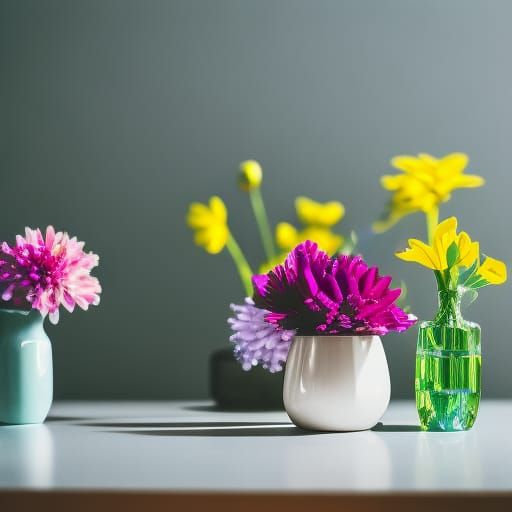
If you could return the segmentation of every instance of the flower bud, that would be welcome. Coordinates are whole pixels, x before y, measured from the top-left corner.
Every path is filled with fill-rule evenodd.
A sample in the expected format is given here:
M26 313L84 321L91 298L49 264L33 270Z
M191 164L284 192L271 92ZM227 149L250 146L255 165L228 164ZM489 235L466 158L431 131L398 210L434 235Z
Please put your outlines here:
M262 180L262 170L260 165L257 161L253 160L248 160L240 163L239 184L241 189L245 191L250 191L259 188L261 184Z

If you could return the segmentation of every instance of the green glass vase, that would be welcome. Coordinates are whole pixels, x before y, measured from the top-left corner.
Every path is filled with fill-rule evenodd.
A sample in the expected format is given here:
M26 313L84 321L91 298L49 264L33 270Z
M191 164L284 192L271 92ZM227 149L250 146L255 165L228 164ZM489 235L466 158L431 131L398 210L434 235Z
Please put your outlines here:
M416 359L415 391L417 407L422 430L451 432L471 429L477 417L481 393L481 330L478 324L464 320L460 311L461 295L458 291L439 291L439 310L434 320L421 323L419 328Z

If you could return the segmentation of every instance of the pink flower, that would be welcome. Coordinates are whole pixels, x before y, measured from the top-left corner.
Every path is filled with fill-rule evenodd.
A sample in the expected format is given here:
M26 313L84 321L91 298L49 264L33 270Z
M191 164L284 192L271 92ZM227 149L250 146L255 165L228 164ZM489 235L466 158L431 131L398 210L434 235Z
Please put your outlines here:
M2 300L10 302L16 306L37 309L44 316L49 315L50 321L55 324L59 318L59 309L61 305L71 313L76 305L87 311L89 304L98 305L100 300L101 287L97 278L90 275L91 270L98 265L99 257L91 252L87 253L83 252L84 242L78 241L76 237L70 238L66 232L56 232L52 226L47 226L45 239L39 229L34 230L27 227L24 236L16 235L16 244L12 247L3 241L0 250L0 286Z
M311 335L320 333L327 335L365 335L370 334L383 335L391 331L401 332L411 327L418 320L415 316L405 312L395 304L401 292L400 288L390 289L391 276L381 276L377 267L369 267L360 256L337 256L330 258L326 253L319 250L317 244L311 241L306 241L295 248L288 256L283 265L279 265L267 274L253 276L255 306L267 311L265 320L283 329L295 330L299 335Z

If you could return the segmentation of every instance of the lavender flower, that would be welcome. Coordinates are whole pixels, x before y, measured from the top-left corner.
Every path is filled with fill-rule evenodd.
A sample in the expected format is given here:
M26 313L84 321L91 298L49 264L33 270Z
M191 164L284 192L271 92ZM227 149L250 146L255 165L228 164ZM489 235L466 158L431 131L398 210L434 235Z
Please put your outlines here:
M281 371L291 345L295 331L281 329L265 320L268 311L255 307L252 299L246 297L245 304L239 305L231 304L231 308L236 315L228 320L234 333L229 340L235 344L234 353L236 358L242 365L243 369L247 371L259 364L272 373Z

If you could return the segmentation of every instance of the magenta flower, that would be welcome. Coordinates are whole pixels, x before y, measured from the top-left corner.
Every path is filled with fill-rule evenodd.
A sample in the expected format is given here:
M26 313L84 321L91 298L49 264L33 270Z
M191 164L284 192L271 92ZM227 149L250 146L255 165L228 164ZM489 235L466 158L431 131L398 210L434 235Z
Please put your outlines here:
M16 235L16 244L12 247L3 241L0 250L0 287L2 299L17 307L38 309L44 317L48 314L52 323L57 323L59 318L59 309L61 305L71 313L76 305L87 311L89 304L99 305L101 289L98 279L90 275L91 270L98 265L99 258L96 254L83 252L84 242L77 241L76 237L70 238L67 233L55 232L53 226L47 226L45 239L39 229L34 230L27 227L24 236Z
M325 253L318 250L316 242L306 241L295 248L289 255L284 264L276 267L267 274L253 276L255 306L269 311L265 318L269 322L283 329L292 329L303 335L321 334L330 335L361 335L370 334L383 335L391 331L404 331L413 325L417 320L416 316L406 313L395 304L401 292L401 288L389 289L392 278L388 276L379 276L377 267L369 267L360 256L340 256L331 258Z
M229 340L235 344L234 354L237 360L241 363L244 370L249 370L254 366L260 364L272 373L281 371L286 360L295 332L291 330L280 329L275 325L266 321L265 317L268 312L254 306L252 299L246 297L244 305L231 304L231 308L236 315L228 320L234 333Z

